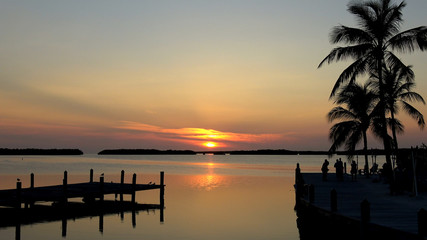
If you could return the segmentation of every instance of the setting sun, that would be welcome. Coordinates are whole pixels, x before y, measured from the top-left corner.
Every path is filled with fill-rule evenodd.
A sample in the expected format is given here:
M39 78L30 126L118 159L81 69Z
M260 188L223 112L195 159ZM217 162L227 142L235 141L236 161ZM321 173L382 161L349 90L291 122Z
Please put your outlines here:
M203 145L207 147L212 148L217 146L217 144L213 142L207 142L203 144Z

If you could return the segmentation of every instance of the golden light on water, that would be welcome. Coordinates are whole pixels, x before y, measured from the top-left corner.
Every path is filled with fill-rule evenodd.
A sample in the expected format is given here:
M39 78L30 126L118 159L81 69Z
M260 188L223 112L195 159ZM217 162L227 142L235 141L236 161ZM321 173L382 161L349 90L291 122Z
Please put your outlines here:
M209 174L200 175L196 175L192 177L192 183L193 187L200 189L207 190L205 191L210 191L225 184L225 177L214 173L207 173Z
M198 189L202 189L208 191L210 191L221 186L223 186L227 184L226 177L221 175L216 174L215 171L216 167L218 167L218 164L213 162L202 163L206 166L207 170L206 174L200 175L196 175L192 176L191 181L191 185L194 187Z

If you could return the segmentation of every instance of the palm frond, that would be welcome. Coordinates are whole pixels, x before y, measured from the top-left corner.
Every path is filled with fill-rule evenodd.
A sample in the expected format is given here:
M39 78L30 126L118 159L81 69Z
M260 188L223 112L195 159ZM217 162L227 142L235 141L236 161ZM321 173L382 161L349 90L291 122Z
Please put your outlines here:
M391 52L386 52L385 56L387 65L393 70L390 71L394 71L397 79L404 79L408 82L410 82L414 81L415 77L415 75L412 69L412 67L413 66L404 64L396 55Z
M370 44L358 44L360 45L356 45L344 47L339 47L335 48L322 60L318 66L318 68L322 67L324 63L326 63L331 64L331 63L340 61L345 60L349 58L358 59L364 56L371 51L372 51L372 45Z
M332 90L330 96L330 100L334 97L341 85L347 82L351 83L355 81L358 76L363 74L367 72L369 64L371 59L370 56L366 56L368 57L363 57L355 61L342 72L336 82Z
M417 49L423 51L427 49L427 27L425 26L421 26L419 27L407 30L398 34L397 34L389 39L387 44L391 47L392 50L396 50L396 51L404 53L408 52L412 52Z
M369 43L373 41L374 39L366 32L362 30L362 29L349 27L341 25L342 26L337 26L332 29L330 36L330 42L333 44L341 43L348 44L356 44L356 45Z
M350 111L340 106L336 107L335 107L328 113L327 117L329 121L329 122L333 122L335 120L340 119L344 119L348 120L351 119L355 119L355 114Z
M424 115L420 112L418 110L408 103L404 101L402 101L403 108L408 114L410 116L417 121L418 126L422 129L425 127L425 122L423 116Z
M332 144L329 150L330 152L334 152L340 148L346 142L348 137L351 133L354 127L355 122L351 121L343 121L345 122L341 122L334 125L330 128L329 139L332 140Z
M352 1L348 6L348 11L356 16L358 24L363 28L368 30L370 26L372 26L375 20L374 15L375 17L375 15L367 5L369 5L362 2L356 1Z
M422 96L419 94L415 92L405 92L400 94L399 93L399 98L403 100L406 100L412 102L420 102L424 104L425 106L425 102Z
M395 128L396 133L401 134L404 132L404 126L401 121L395 118L394 119L390 118L388 118L387 121L388 126L392 127L393 126L394 130Z

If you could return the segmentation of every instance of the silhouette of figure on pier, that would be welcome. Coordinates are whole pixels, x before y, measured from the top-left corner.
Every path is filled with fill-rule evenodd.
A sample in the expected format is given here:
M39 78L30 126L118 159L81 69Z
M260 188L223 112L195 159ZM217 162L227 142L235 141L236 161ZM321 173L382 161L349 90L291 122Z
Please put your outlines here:
M342 158L338 159L337 159L334 165L334 166L336 170L336 176L338 181L343 181L343 163L341 159Z
M327 181L327 174L329 170L328 168L329 162L329 160L328 162L326 158L324 162L325 163L323 163L321 168L322 174L322 179L323 181Z
M351 173L352 181L358 180L357 179L357 165L355 161L353 160L351 164L351 168L350 173Z

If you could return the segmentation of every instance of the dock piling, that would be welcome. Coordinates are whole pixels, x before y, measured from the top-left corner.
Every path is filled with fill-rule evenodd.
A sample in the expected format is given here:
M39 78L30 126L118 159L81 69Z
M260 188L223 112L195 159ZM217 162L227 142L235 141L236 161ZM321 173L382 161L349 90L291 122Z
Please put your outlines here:
M132 183L132 192L131 196L132 194L131 201L134 205L136 201L135 199L136 187L136 173L133 174Z
M100 201L103 202L104 200L104 174L101 174L100 179Z
M93 183L93 169L90 169L90 181L88 182Z
M125 172L123 169L121 172L120 188L123 188L124 180ZM123 194L121 191L120 196L120 202L123 202Z
M162 170L160 173L160 204L163 209L164 206L164 173Z
M67 171L64 171L63 186L63 202L66 203L67 203L68 200L67 195L67 189L68 179L68 175Z
M297 166L295 170L295 184L298 185L300 178L300 176L301 172L299 163L297 163Z
M22 184L18 178L18 180L16 186L17 191L16 192L16 208L20 209L21 207L21 194Z
M30 188L33 189L34 187L34 173L31 173L30 178Z

